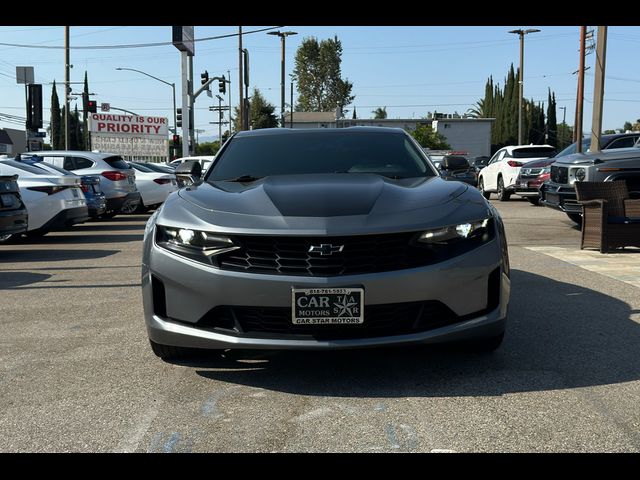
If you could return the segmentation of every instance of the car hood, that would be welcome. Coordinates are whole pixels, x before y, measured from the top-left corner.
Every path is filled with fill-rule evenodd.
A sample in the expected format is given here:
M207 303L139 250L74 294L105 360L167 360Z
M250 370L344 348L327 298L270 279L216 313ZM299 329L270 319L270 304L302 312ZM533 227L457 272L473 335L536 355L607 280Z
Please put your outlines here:
M437 226L454 224L488 216L488 205L478 191L461 182L449 182L437 177L394 180L371 174L319 174L275 176L248 183L222 182L200 183L184 188L169 196L158 218L160 224L185 226L197 229L211 229L213 225L219 232L276 233L285 230L290 234L341 234L369 232L376 233L418 229L432 225Z

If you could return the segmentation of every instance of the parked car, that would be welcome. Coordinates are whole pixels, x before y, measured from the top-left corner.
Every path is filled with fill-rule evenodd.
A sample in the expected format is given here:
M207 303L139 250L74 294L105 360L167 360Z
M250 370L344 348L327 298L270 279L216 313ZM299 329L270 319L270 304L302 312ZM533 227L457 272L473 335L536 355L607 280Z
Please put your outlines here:
M443 179L448 180L461 181L469 184L473 186L477 186L477 176L475 168L470 165L467 159L463 156L445 155L443 160L439 165L440 174Z
M478 174L482 168L486 167L491 157L487 156L477 156L470 162L471 164L475 169Z
M157 172L146 166L136 163L128 162L136 171L136 185L141 197L141 202L132 210L129 213L136 211L143 212L156 207L163 203L169 194L178 189L175 174Z
M141 200L140 193L136 188L135 179L135 170L126 163L119 154L82 151L44 151L37 154L46 162L79 175L98 175L100 179L100 186L106 197L106 212L103 217L111 218L123 210L135 209Z
M53 173L38 167L13 160L1 160L0 165L0 175L18 175L18 183L22 199L27 208L28 214L28 228L26 234L30 236L41 236L53 230L58 230L88 220L89 216L85 198L80 187L80 179L76 176L68 176Z
M167 165L167 164L151 162L146 162L134 161L128 163L132 163L146 167L156 172L174 174L175 172L175 167Z
M85 197L89 213L92 218L97 218L106 212L106 197L100 188L100 177L96 175L85 175L79 177L81 182L81 189ZM19 154L13 159L19 161L33 165L54 173L58 173L62 175L68 175L77 176L74 173L43 161L41 156L35 155L31 155Z
M0 178L0 243L5 242L14 235L18 235L27 231L28 225L28 216L27 209L22 200L17 181L19 175L2 175Z
M184 354L183 347L218 349L239 348L264 349L331 349L469 341L478 349L493 350L501 344L506 321L509 293L509 262L503 225L497 210L475 189L463 183L444 181L413 138L403 130L378 127L353 127L333 129L263 129L239 132L227 141L201 180L170 195L161 208L150 217L145 230L142 264L142 290L145 322L154 353L166 359ZM178 168L193 176L202 168L194 161Z
M634 146L640 137L640 132L628 132L630 133L610 134L601 135L600 146L601 150L605 150L623 148L629 148ZM576 141L555 155L557 158L576 153ZM582 152L587 152L590 150L591 136L585 136L582 141Z
M521 168L524 163L536 159L542 159L551 157L555 155L556 151L554 147L550 145L520 145L518 146L506 146L497 151L490 160L487 166L480 171L478 179L478 186L485 198L489 199L492 192L497 193L498 199L506 202L515 191L516 181Z
M640 148L633 147L631 148L610 149L599 152L578 153L561 157L551 165L550 180L544 183L541 188L541 203L548 207L563 211L576 223L582 224L582 206L577 203L574 183L582 181L598 182L602 181L625 180L629 191L636 195L640 195Z
M203 173L212 165L216 157L217 156L204 155L200 156L192 156L179 158L172 161L168 164L175 169L179 165L187 161L198 161L201 165Z
M551 164L553 164L557 157L553 157L547 159L535 160L525 163L522 167L516 181L515 189L515 193L520 196L527 198L532 205L539 205L540 197L540 188L542 184L550 179Z

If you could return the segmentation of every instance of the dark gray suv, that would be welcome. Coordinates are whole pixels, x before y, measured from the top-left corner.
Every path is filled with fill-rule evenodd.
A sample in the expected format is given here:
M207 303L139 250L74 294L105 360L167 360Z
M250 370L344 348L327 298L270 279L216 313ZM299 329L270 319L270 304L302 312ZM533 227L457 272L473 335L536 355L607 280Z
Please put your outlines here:
M640 191L640 147L606 150L599 152L578 153L561 157L551 165L550 180L540 187L541 203L549 207L563 211L575 222L580 224L582 220L581 216L582 208L577 202L574 183L581 181L604 181L625 180L630 191Z

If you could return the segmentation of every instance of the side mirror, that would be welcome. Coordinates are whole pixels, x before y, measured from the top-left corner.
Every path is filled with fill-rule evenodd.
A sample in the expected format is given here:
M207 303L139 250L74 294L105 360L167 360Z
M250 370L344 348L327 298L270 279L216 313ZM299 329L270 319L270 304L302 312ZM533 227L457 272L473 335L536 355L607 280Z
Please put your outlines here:
M180 187L187 186L199 181L201 177L202 173L202 168L199 162L191 160L182 163L176 168L175 172L176 178Z
M462 156L447 155L443 159L441 168L444 170L467 170L470 166L466 158Z

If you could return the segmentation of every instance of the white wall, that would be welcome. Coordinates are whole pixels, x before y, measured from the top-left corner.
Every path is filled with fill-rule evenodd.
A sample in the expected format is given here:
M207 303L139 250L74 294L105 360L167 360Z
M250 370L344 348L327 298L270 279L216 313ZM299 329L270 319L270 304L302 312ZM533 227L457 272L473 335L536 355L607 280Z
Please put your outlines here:
M434 120L432 126L434 130L445 137L453 150L464 151L468 152L470 158L478 156L490 156L491 146L491 130L492 122L484 121L469 122L451 121L446 119Z

